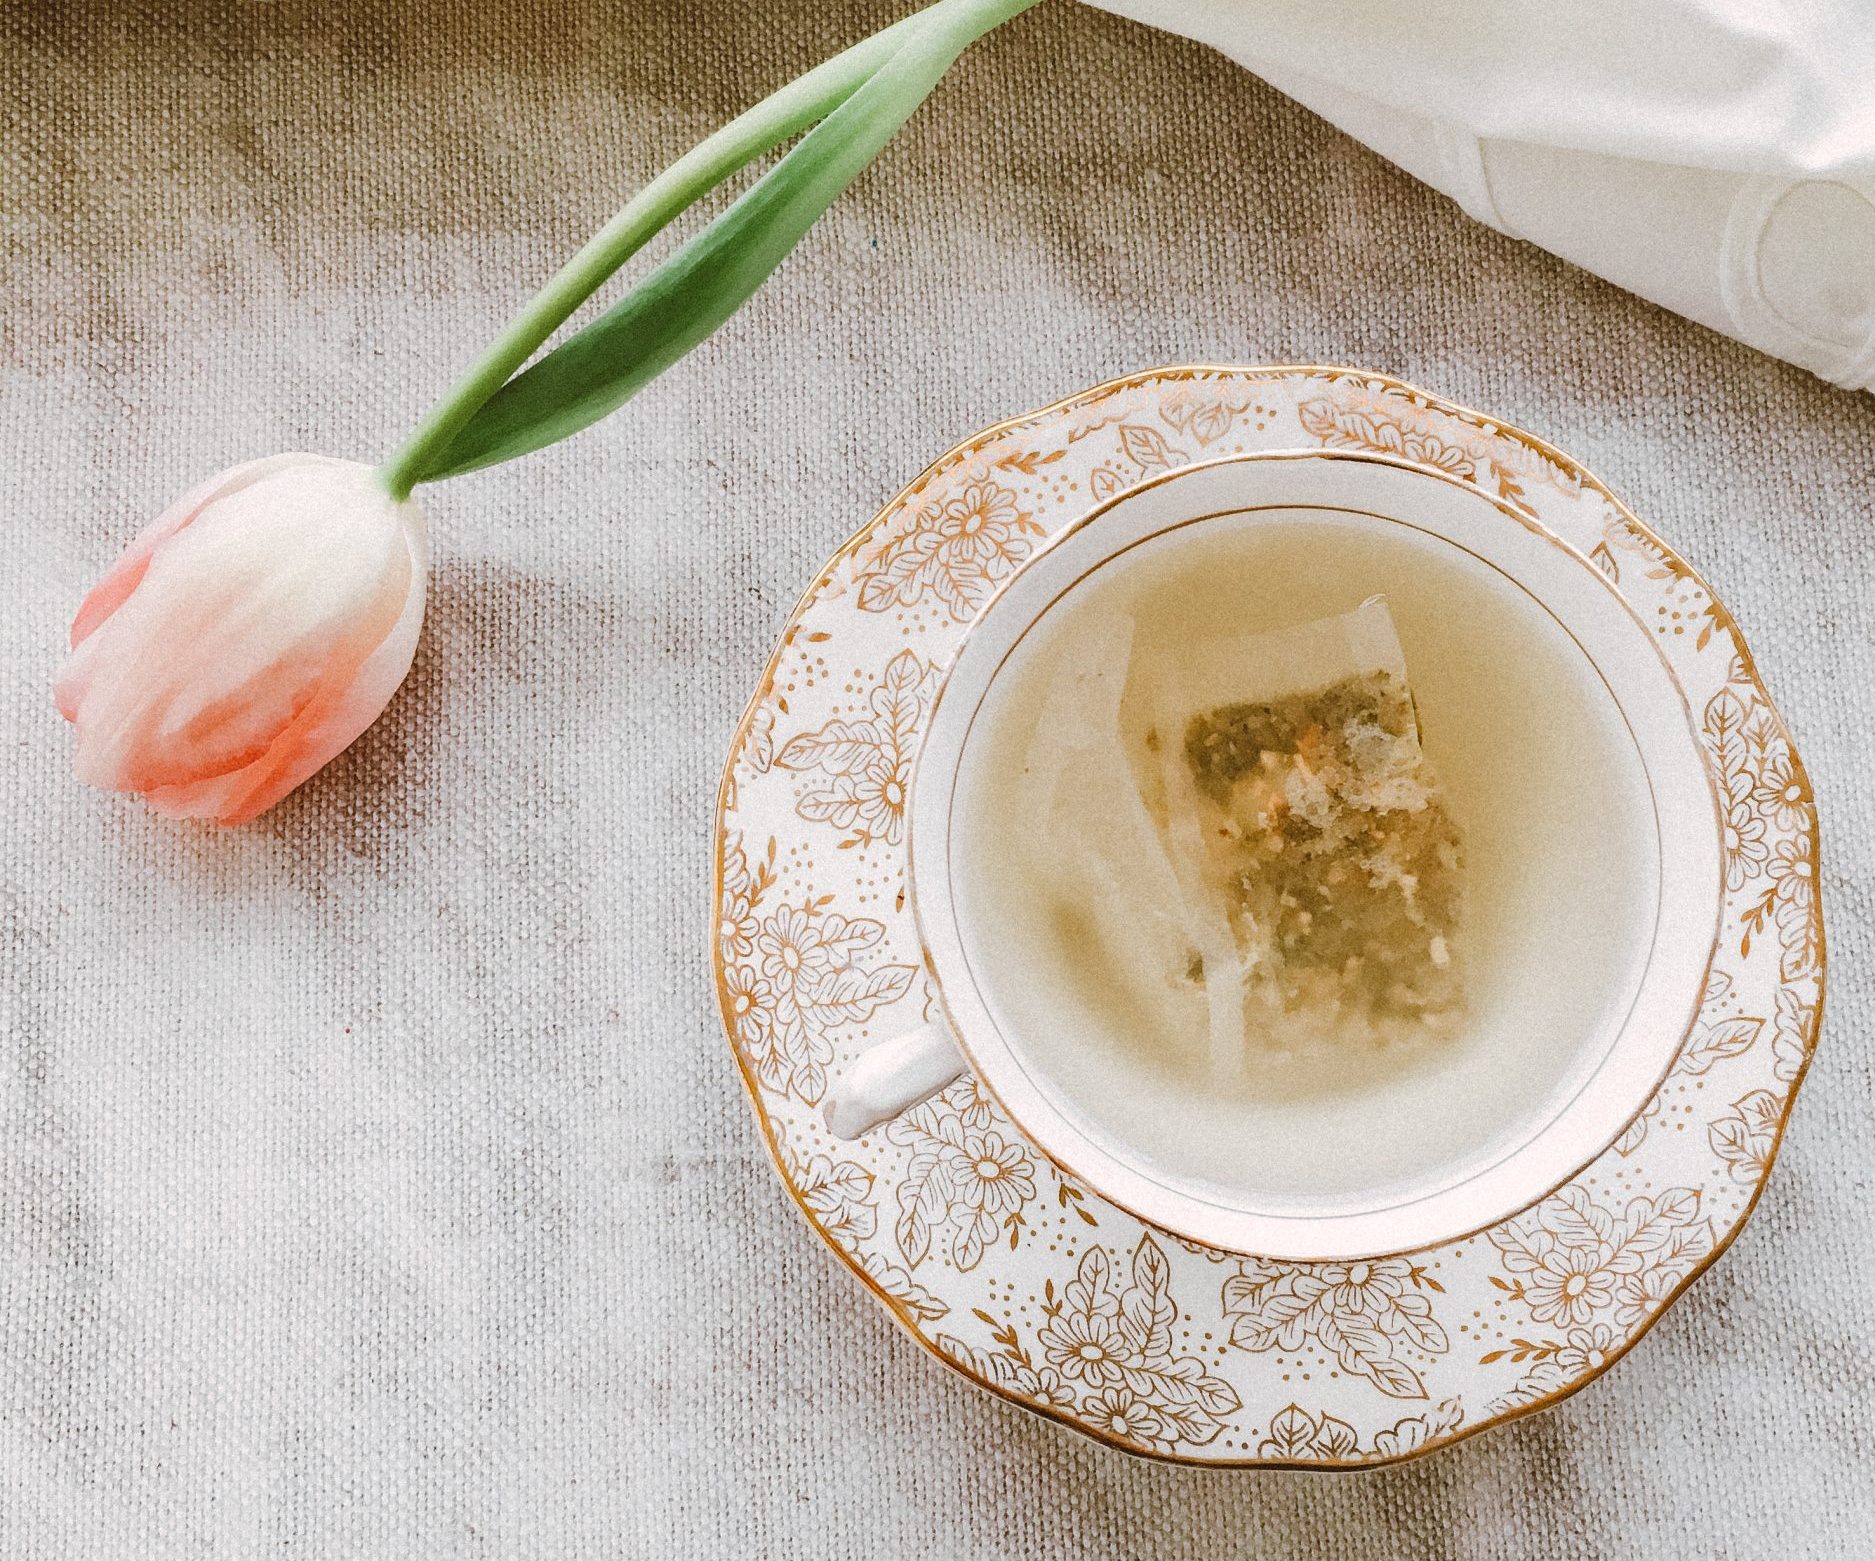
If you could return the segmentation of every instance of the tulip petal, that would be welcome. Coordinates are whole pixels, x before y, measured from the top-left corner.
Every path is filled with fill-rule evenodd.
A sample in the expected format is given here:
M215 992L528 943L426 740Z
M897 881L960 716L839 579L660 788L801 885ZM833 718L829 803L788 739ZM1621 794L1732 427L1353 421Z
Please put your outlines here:
M388 497L370 487L368 471L327 462L322 468L294 468L211 502L191 526L158 548L133 596L72 655L80 669L93 662L110 669L83 704L78 760L82 778L138 792L229 773L264 755L279 732L296 720L328 681L351 676L395 623L407 592L408 558Z
M189 489L137 535L82 602L70 628L70 645L75 648L127 599L142 579L158 546L195 519L207 505L284 467L301 462L330 459L294 453L254 459L223 471Z
M201 486L141 536L80 611L86 620L58 682L59 707L79 729L75 766L81 779L112 789L143 792L159 812L239 822L268 807L328 761L375 719L408 670L422 620L428 544L420 511L390 498L366 466L319 457L293 456L249 464Z
M389 633L348 677L332 680L279 737L265 758L235 778L241 783L221 799L212 816L225 825L237 825L268 809L342 752L374 723L405 678L412 663L424 613L428 555L426 527L419 512L405 504L410 567L403 609Z

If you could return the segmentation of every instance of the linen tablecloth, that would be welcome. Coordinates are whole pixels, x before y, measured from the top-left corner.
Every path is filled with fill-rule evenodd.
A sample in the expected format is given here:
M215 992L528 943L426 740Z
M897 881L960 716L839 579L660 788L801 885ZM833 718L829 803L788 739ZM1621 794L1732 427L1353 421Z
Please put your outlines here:
M0 1557L957 1556L1784 1557L1849 1553L1875 1491L1875 1276L1868 1026L1874 1017L1875 403L1713 335L1496 233L1206 50L1076 6L1047 5L979 47L743 315L619 416L561 450L433 491L433 605L413 676L383 721L293 800L234 833L176 825L75 786L48 687L77 597L145 517L207 470L277 448L380 454L507 310L631 188L733 111L893 13L883 4L271 4L9 4L0 17L0 501L10 521L0 569L0 955ZM712 796L729 736L789 605L820 562L927 460L979 426L1125 371L1174 360L1343 362L1391 372L1540 432L1587 462L1706 572L1738 615L1817 780L1833 982L1822 1047L1759 1215L1727 1256L1614 1372L1559 1408L1398 1469L1358 1476L1208 1473L1133 1462L993 1401L928 1360L813 1240L772 1174L718 1026L706 952Z

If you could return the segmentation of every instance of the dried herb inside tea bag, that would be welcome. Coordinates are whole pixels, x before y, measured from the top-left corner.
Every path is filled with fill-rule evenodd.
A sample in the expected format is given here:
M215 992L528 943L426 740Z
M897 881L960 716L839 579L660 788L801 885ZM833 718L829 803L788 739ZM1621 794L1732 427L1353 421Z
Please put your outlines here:
M1191 646L1141 675L1151 718L1134 768L1184 892L1219 907L1233 931L1234 968L1206 965L1213 1043L1225 1030L1217 1011L1235 1010L1246 1043L1294 1053L1329 1046L1406 1044L1453 1029L1464 1000L1458 957L1461 849L1436 776L1422 750L1403 655L1383 598L1372 598L1350 613L1278 631Z

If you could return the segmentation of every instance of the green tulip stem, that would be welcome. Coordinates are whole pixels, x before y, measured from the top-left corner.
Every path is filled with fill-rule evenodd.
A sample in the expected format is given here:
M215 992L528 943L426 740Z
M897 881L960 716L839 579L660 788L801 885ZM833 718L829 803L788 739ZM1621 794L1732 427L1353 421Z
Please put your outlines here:
M457 430L601 286L647 242L696 201L750 163L823 118L865 83L921 20L915 14L885 28L786 85L708 137L642 188L585 244L513 318L380 470L380 479L395 499L407 499L426 461L447 444Z
M574 312L650 239L703 196L755 160L806 129L821 124L733 207L648 279L646 287L665 279L657 300L662 309L683 311L683 297L671 297L670 270L713 234L718 253L725 238L763 248L749 221L728 222L787 170L784 187L832 161L840 178L819 180L824 198L803 223L800 211L783 209L767 223L786 240L737 298L711 298L665 333L694 344L745 298L813 220L908 116L966 43L1037 0L942 0L886 28L796 79L706 139L645 186L524 306L382 467L378 476L392 497L402 502L422 482L525 452L521 447L458 463L442 460L473 420ZM852 136L827 135L842 109L857 98L867 98L873 112L859 116L859 147ZM572 416L525 447L537 448L594 419ZM645 372L623 374L635 387L667 366L668 354L659 350Z

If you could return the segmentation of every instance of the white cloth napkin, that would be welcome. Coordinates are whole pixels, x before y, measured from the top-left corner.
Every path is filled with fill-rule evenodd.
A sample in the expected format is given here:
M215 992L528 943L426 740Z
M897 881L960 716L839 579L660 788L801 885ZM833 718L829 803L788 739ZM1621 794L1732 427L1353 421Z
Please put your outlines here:
M1391 0L1091 0L1105 8L1206 41L1456 201L1472 217L1541 246L1657 303L1848 388L1875 389L1875 2L1863 0L1462 0L1404 7Z

